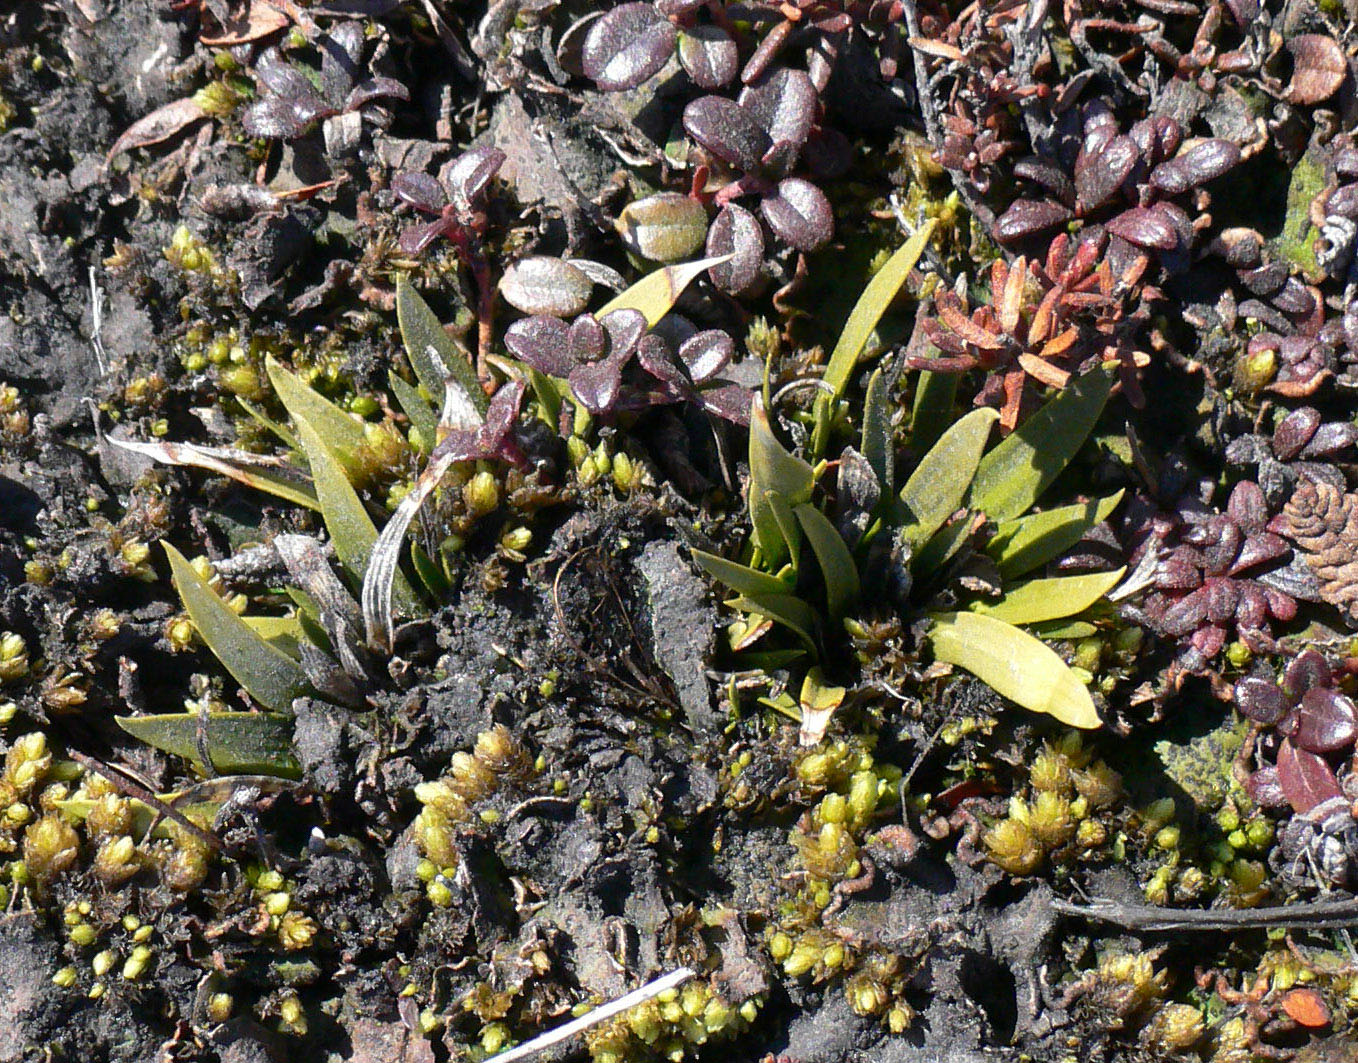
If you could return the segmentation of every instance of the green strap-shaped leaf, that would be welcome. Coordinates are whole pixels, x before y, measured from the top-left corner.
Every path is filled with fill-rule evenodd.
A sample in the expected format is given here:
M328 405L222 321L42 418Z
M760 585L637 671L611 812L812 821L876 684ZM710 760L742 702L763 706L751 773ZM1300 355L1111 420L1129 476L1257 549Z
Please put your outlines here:
M775 576L728 560L717 555L692 548L691 553L694 560L706 573L738 594L749 596L764 594L787 594L790 588Z
M1120 581L1125 569L1119 569L1114 572L1031 580L1008 589L999 600L973 603L967 607L973 612L1014 624L1033 624L1070 617L1082 612L1104 597Z
M887 261L866 285L848 319L831 354L823 379L831 388L834 397L841 396L871 335L926 248L937 223L931 218Z
M389 384L398 402L410 421L411 428L418 433L426 454L437 442L438 413L431 402L427 401L417 388L407 382L392 370L388 375Z
M934 616L929 635L936 658L971 672L999 693L1029 710L1050 715L1069 726L1090 729L1099 727L1101 723L1091 697L1083 683L1050 647L1017 627L994 618L973 613L945 613Z
M995 410L984 407L970 412L949 429L921 460L903 488L900 497L908 512L901 533L916 550L939 530L949 517L961 507L980 465L985 446L998 415Z
M305 419L342 465L347 476L356 476L358 471L357 451L366 443L363 424L325 398L285 368L270 356L266 360L266 368L275 392L295 422Z
M834 620L839 621L857 604L860 596L860 581L853 557L838 531L828 518L809 503L795 507L794 513L806 536L821 568L825 583L829 613Z
M255 632L231 610L172 545L163 543L171 567L173 583L192 621L207 645L237 682L259 703L277 712L290 712L293 699L310 692L310 686L303 671L296 661L284 654Z
M731 256L725 255L664 267L649 274L617 295L595 314L599 319L618 309L633 309L642 313L650 326L656 325L673 307L689 284L710 267L727 261Z
M1111 373L1099 367L1071 381L1065 388L985 456L976 472L971 495L971 505L997 522L1011 520L1026 512L1080 449L1099 417L1107 400L1113 380Z
M865 396L861 444L862 452L876 475L883 495L887 497L894 493L894 453L887 382L880 368L871 373Z
M830 391L817 397L814 409L814 426L809 452L815 460L824 454L829 435L831 404L842 395L873 332L926 248L937 222L931 219L924 224L887 262L868 282L850 314L832 352L823 379Z
M483 417L488 407L488 400L467 353L451 339L432 310L411 284L407 276L400 275L396 284L396 302L398 322L407 355L421 385L432 396L444 395L446 377L451 377L467 400Z
M817 650L814 635L817 623L814 610L800 599L788 594L761 594L753 596L742 595L730 600L726 604L745 613L751 613L766 617L792 630L814 654Z
M342 566L356 584L362 584L379 533L331 448L327 447L305 417L294 412L294 420L310 465L325 525ZM423 611L419 599L399 569L394 576L393 598L398 609L405 615L417 614Z
M195 713L125 717L116 717L118 724L132 736L158 749L194 762L200 769L199 738L200 728L204 728L206 750L216 771L227 774L271 775L294 779L300 777L301 769L292 748L293 721L290 716L273 713L215 712L202 719Z
M911 570L918 578L927 579L948 564L970 538L975 528L974 516L970 513L946 526L932 536L911 560Z
M921 371L918 376L914 397L911 420L911 443L918 450L926 450L938 439L953 421L953 412L960 374L956 373Z
M997 564L1003 577L1012 578L1033 570L1051 560L1076 543L1090 528L1106 519L1120 503L1124 493L1121 489L1111 496L1030 514L999 524L985 551Z
M787 451L773 433L762 399L757 395L751 409L749 507L755 542L762 554L766 568L775 569L788 557L787 545L773 507L768 500L770 495L778 497L790 507L810 500L814 484L814 472L808 463Z

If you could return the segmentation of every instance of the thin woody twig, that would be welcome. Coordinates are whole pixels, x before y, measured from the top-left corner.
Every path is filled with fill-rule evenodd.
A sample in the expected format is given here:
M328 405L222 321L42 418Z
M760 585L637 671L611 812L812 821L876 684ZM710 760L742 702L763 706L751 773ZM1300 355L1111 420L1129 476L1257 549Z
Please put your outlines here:
M98 774L109 781L124 795L133 797L152 808L159 814L174 821L209 847L220 852L225 848L221 840L195 823L182 813L158 797L149 789L120 769L74 750L68 750L68 755L83 767Z
M1079 905L1058 899L1052 900L1052 907L1059 914L1109 923L1132 931L1169 931L1192 930L1227 931L1243 929L1289 927L1311 929L1342 929L1358 924L1358 900L1326 901L1275 907L1233 910L1223 909L1212 910L1176 909L1152 906L1126 905L1107 899L1094 898L1089 905Z

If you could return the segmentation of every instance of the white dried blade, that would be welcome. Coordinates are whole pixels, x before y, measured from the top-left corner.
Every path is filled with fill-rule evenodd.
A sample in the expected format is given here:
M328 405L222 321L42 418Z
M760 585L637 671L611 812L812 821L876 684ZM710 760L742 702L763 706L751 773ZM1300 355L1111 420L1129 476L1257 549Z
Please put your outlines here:
M454 462L454 454L446 454L434 458L420 474L408 495L403 499L375 542L365 571L361 597L362 611L367 642L374 650L391 653L393 641L392 600L394 580L406 534L416 514Z
M489 1058L486 1063L509 1063L528 1058L589 1028L650 1000L694 977L695 973L691 968L680 968L560 1026L506 1051Z

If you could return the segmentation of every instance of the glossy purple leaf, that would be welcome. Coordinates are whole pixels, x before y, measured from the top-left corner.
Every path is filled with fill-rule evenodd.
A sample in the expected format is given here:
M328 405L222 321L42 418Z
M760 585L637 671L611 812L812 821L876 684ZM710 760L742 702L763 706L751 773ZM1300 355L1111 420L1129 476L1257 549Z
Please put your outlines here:
M363 69L361 62L366 45L364 26L360 22L351 21L341 23L319 37L315 43L321 57L320 75L321 91L331 101L338 101L359 81Z
M994 227L995 238L1002 243L1012 243L1054 229L1070 221L1074 216L1070 210L1054 202L1022 199L1014 201L996 221Z
M310 80L299 70L281 56L277 49L269 48L264 51L254 65L253 74L271 94L290 100L319 99L319 95Z
M557 45L557 60L564 71L574 76L586 76L583 59L585 42L593 26L604 17L605 11L592 11L573 22L561 36Z
M602 323L608 334L610 350L616 354L622 354L629 357L637 348L648 327L646 317L640 312L633 309L614 310L603 318Z
M603 414L612 410L621 392L621 372L626 359L614 355L597 362L578 365L569 372L568 381L576 398L592 414Z
M1176 638L1180 638L1192 634L1207 618L1209 591L1205 588L1200 588L1174 602L1160 616L1159 627L1165 635Z
M1288 269L1285 262L1275 261L1256 268L1244 271L1238 274L1240 281L1252 294L1262 297L1268 296L1277 291L1283 286L1288 278Z
M678 37L678 54L682 66L696 85L705 91L713 91L731 83L739 71L738 47L726 30L716 25L704 24L683 30Z
M1270 679L1260 676L1248 676L1237 682L1234 688L1236 706L1240 712L1257 722L1266 726L1274 726L1290 711L1292 703L1283 690Z
M1315 299L1305 283L1295 277L1289 277L1280 289L1272 295L1271 299L1274 305L1285 313L1300 316L1309 315L1315 311Z
M383 77L375 77L363 81L356 85L344 100L342 110L347 111L357 110L368 104L381 99L398 99L407 102L410 98L408 89L400 82L394 79Z
M1106 226L1109 232L1138 247L1173 251L1178 242L1177 233L1168 220L1158 211L1142 207L1134 207L1118 215L1109 221Z
M724 384L700 390L697 394L697 398L708 412L740 426L748 427L750 423L750 412L753 394L748 388L735 384Z
M603 358L608 348L608 335L600 321L591 314L584 314L575 320L568 329L566 350L569 358L575 364L595 362Z
M645 371L662 384L667 395L675 399L680 399L692 392L692 382L677 362L668 344L659 335L647 334L638 345L637 361Z
M814 185L804 179L792 177L781 180L774 193L764 196L761 202L761 212L773 231L786 243L799 251L808 252L815 250L830 240L833 234L833 216L831 206L822 192Z
M1316 687L1306 692L1296 713L1296 726L1291 739L1301 748L1317 753L1333 752L1351 746L1358 735L1358 712L1352 700L1341 693L1330 688Z
M397 244L403 252L409 255L419 255L444 233L446 227L443 220L439 219L410 227L402 231Z
M1141 154L1136 144L1128 136L1116 136L1099 152L1081 154L1076 163L1074 175L1076 191L1080 202L1086 211L1096 210L1114 197L1134 168Z
M524 457L513 436L526 385L521 378L503 384L489 402L484 423L473 430L455 430L447 433L437 446L434 453L435 458L449 458L454 461L483 460L497 459L523 465Z
M438 213L446 199L443 188L435 178L425 173L404 171L393 176L390 185L391 191L407 204L427 213Z
M1278 425L1274 432L1272 442L1274 454L1278 460L1287 462L1295 459L1315 434L1322 421L1322 416L1317 409L1309 407L1303 407L1289 413Z
M844 176L851 169L853 162L853 145L843 133L836 129L817 126L812 129L802 150L802 157L807 168L816 178L833 179Z
M310 105L299 106L297 102L280 96L271 96L251 105L242 113L242 124L247 134L256 137L291 140L303 135L316 119L319 112Z
M751 288L760 278L765 249L763 230L756 217L747 210L735 204L726 204L721 210L712 224L707 235L706 254L710 257L730 255L728 261L710 267L709 274L715 284L724 291L734 294L742 294Z
M683 125L688 134L716 157L745 171L755 170L773 143L768 134L751 112L731 100L717 96L705 96L691 102L684 110Z
M1215 623L1222 623L1234 617L1241 597L1239 584L1235 580L1225 579L1213 579L1205 587L1207 597L1206 612L1208 619Z
M735 344L729 334L719 328L696 333L679 348L678 355L695 384L706 382L727 366L735 355Z
M483 194L507 158L505 152L492 146L484 145L466 151L442 170L441 179L446 188L465 206L475 203Z
M1276 763L1279 784L1290 805L1298 813L1304 814L1323 802L1343 795L1331 767L1321 756L1298 747L1285 738L1279 746Z
M1332 422L1320 426L1301 452L1306 457L1317 457L1328 458L1334 456L1358 443L1358 426L1348 422Z
M1246 536L1228 573L1233 576L1246 571L1253 567L1280 559L1288 553L1290 548L1287 542L1280 536L1267 532L1251 533Z
M1242 529L1248 532L1262 531L1269 520L1268 504L1259 485L1250 481L1241 481L1232 490L1227 502L1227 514L1231 520Z
M674 52L677 41L677 30L648 3L632 2L615 8L592 25L584 40L581 53L581 65L586 75L605 91L619 91L635 88L661 70Z
M1178 156L1161 163L1152 170L1149 180L1153 186L1169 194L1178 194L1207 183L1225 174L1239 163L1241 156L1240 147L1229 141L1214 138L1201 141Z
M752 114L774 143L787 142L799 148L805 143L816 116L819 98L809 76L801 71L784 68L779 68L754 85L744 88L739 97L739 105Z
M506 330L504 341L506 347L514 357L535 369L552 376L565 377L576 363L570 353L570 328L560 319L544 315L538 315L515 322Z
M1031 156L1017 161L1014 166L1014 175L1036 183L1064 203L1073 203L1076 197L1076 189L1070 178L1062 167L1052 160L1044 157Z
M1287 800L1278 778L1277 769L1270 765L1251 774L1245 784L1246 792L1255 803L1265 808L1280 808L1287 804Z

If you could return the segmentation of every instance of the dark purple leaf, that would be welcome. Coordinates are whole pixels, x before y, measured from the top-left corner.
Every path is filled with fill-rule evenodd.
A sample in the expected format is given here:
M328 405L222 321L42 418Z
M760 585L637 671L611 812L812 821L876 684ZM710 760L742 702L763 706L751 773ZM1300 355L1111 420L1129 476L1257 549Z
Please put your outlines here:
M611 356L630 357L636 350L648 327L646 317L640 312L633 309L614 310L603 318L602 323L608 334Z
M1333 752L1350 746L1358 735L1358 713L1352 700L1337 691L1316 686L1305 694L1297 711L1297 724L1291 739L1299 746L1314 753Z
M738 425L748 427L750 423L750 411L753 394L748 388L735 384L724 384L698 391L697 397L707 411L712 414Z
M1234 576L1255 566L1279 559L1287 554L1290 548L1286 540L1277 535L1265 532L1247 534L1229 571L1230 575Z
M739 104L753 115L774 143L787 142L799 149L805 142L815 119L818 106L818 96L809 76L801 71L784 68L779 68L757 83L744 89L739 96Z
M706 5L709 0L656 0L655 5L660 14L669 19L684 20L690 18Z
M1227 516L1247 532L1261 531L1268 522L1269 516L1267 501L1258 485L1249 481L1242 481L1233 488L1227 503Z
M1277 756L1277 771L1279 783L1289 803L1297 813L1304 814L1325 801L1343 795L1332 770L1326 761L1317 754L1299 748L1286 738L1280 744Z
M1172 603L1160 617L1159 627L1166 636L1180 638L1190 634L1207 620L1208 589L1204 587L1194 591Z
M431 245L445 230L445 222L440 219L409 227L402 231L398 243L402 251L409 255L418 255Z
M1289 413L1278 425L1274 432L1272 441L1274 454L1280 461L1290 461L1297 457L1315 434L1322 421L1322 416L1318 410L1310 407L1303 407Z
M619 91L635 88L658 72L673 54L677 41L677 31L671 23L659 15L650 3L632 2L615 8L591 26L582 46L581 65L586 75L605 91Z
M682 66L697 86L707 91L712 91L731 84L739 70L738 48L735 42L723 28L709 23L683 30L678 37L678 54Z
M585 314L576 319L568 330L566 351L570 361L576 364L595 362L603 358L608 348L608 336L601 322L591 314Z
M445 187L465 206L473 205L484 193L489 184L506 160L507 156L502 150L486 145L469 149L442 170L441 179Z
M735 344L729 334L719 328L697 333L679 348L678 356L687 369L690 376L695 383L702 383L710 379L730 362L735 353Z
M684 127L688 134L716 157L745 171L755 170L763 157L772 145L772 140L752 113L731 100L716 96L705 96L691 102L685 109L683 116Z
M781 180L775 193L764 196L761 202L761 212L773 231L785 242L796 249L805 252L814 251L833 236L833 214L829 202L818 188L806 180L794 177Z
M1255 803L1265 808L1281 808L1288 802L1279 781L1277 769L1271 765L1260 769L1249 776L1245 785L1246 792Z
M806 167L817 178L832 179L844 176L851 168L853 161L853 147L848 138L839 130L817 126L811 131L802 152Z
M578 365L570 372L568 380L575 397L591 414L599 414L611 411L621 393L621 374L622 366L616 358L611 356L595 363Z
M1187 559L1179 556L1176 552L1161 562L1156 571L1155 587L1166 590L1188 590L1200 585L1201 577L1198 567Z
M1223 623L1234 616L1241 597L1239 584L1233 579L1214 579L1206 584L1207 604L1206 608L1208 619L1215 623Z
M1201 141L1174 158L1160 164L1151 172L1150 181L1155 187L1169 194L1178 194L1207 183L1225 174L1239 163L1241 156L1240 148L1231 141L1214 138Z
M1152 209L1141 207L1134 207L1118 215L1108 222L1106 226L1109 232L1138 247L1172 250L1177 246L1178 238L1175 229L1164 215Z
M1358 440L1358 426L1348 422L1332 422L1320 426L1301 453L1306 457L1330 458L1354 445Z
M342 109L347 112L359 109L375 100L390 98L408 101L410 97L407 88L397 80L383 77L367 79L355 86L345 99Z
M438 213L446 199L443 188L435 178L425 173L404 171L393 176L390 185L391 191L408 204L422 211L433 214Z
M321 56L320 80L322 94L330 101L338 103L359 80L362 74L361 60L365 49L365 31L361 22L352 21L342 23L317 39L316 44Z
M305 75L285 60L275 48L269 48L264 51L256 62L253 73L269 92L284 99L297 100L320 99L316 89Z
M242 113L242 125L249 136L291 140L303 135L319 115L311 104L300 105L296 102L279 96L271 96L251 105Z
M1013 243L1065 224L1073 218L1073 213L1065 207L1050 201L1019 199L1014 201L996 221L994 227L995 238L1002 243Z
M1338 215L1352 219L1358 220L1358 184L1346 184L1335 190L1325 202L1325 210L1328 215Z
M1076 191L1080 202L1086 211L1092 211L1104 205L1114 197L1132 171L1141 155L1137 146L1128 136L1122 135L1113 138L1105 147L1094 153L1083 153L1077 160L1074 174Z
M1323 655L1314 649L1309 649L1300 654L1288 664L1283 674L1282 687L1294 703L1300 700L1309 689L1329 686L1332 676L1332 668Z
M540 315L513 322L506 331L504 339L506 347L514 357L543 373L564 378L575 364L569 350L571 330L565 323L554 317Z
M1030 156L1016 162L1014 166L1015 175L1035 183L1064 203L1073 203L1076 196L1075 186L1063 168L1050 159L1042 157Z
M1249 676L1237 682L1234 689L1236 705L1240 712L1257 722L1266 726L1272 726L1278 723L1291 708L1291 702L1285 693L1271 680L1261 676Z
M1256 296L1265 297L1279 290L1288 278L1287 266L1283 262L1275 261L1256 268L1244 271L1238 274L1239 279L1250 292Z
M720 210L708 233L705 253L710 257L732 255L728 261L711 267L708 272L714 283L723 290L733 294L744 293L759 280L765 249L763 230L756 217L746 209L734 204L727 204Z
M576 20L562 35L557 45L557 59L563 70L574 76L586 76L583 63L583 53L585 42L591 29L604 15L604 11L593 11Z
M652 333L646 335L638 345L637 359L642 368L663 385L667 394L676 399L682 398L692 391L692 382L677 362L668 344L659 336Z

